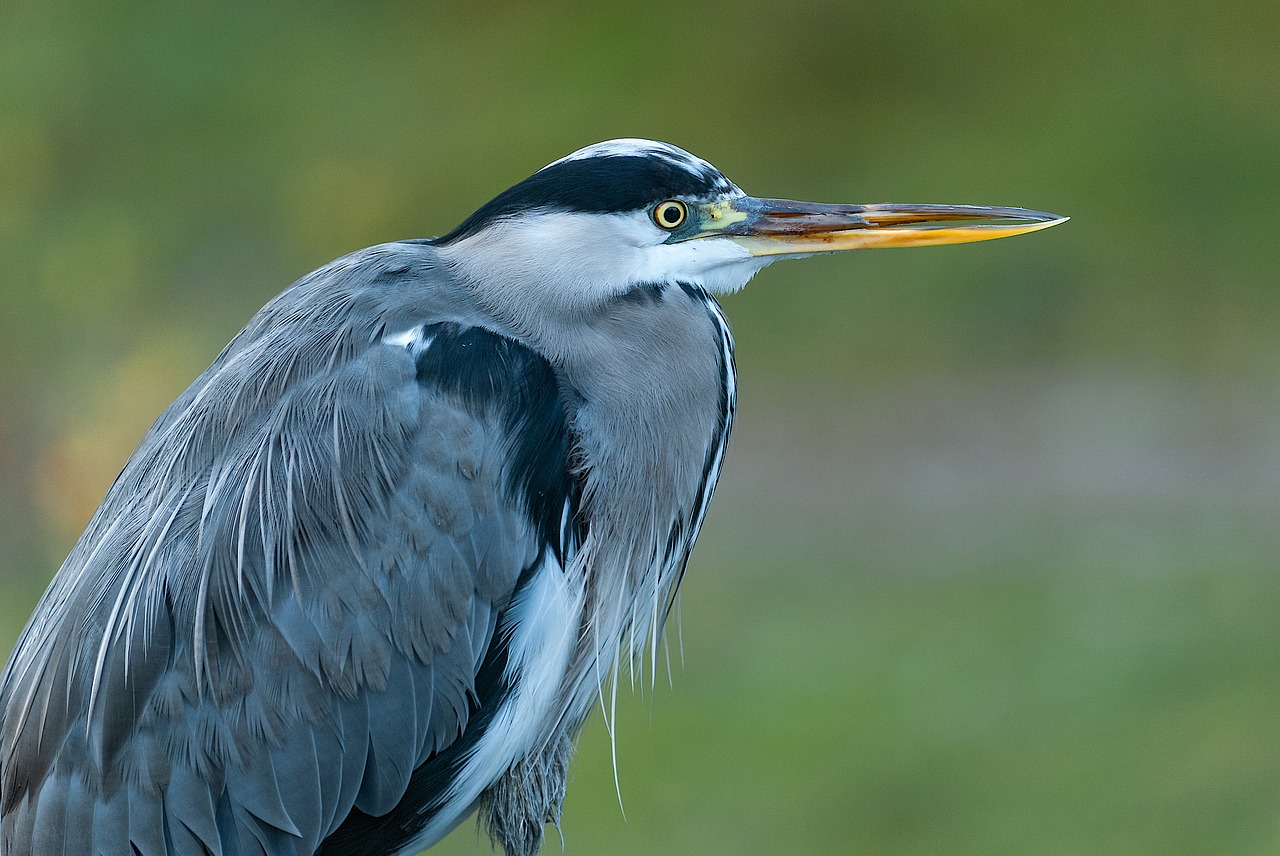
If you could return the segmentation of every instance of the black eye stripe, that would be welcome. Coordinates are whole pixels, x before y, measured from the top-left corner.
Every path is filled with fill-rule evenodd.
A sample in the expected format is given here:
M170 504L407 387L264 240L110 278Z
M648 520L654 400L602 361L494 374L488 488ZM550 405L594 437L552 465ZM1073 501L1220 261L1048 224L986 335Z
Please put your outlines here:
M499 195L483 206L451 233L434 240L443 245L476 233L487 224L506 216L534 210L552 210L591 213L625 212L649 209L656 201L677 197L698 198L728 192L734 186L712 168L694 170L691 166L657 155L593 157L556 162ZM680 224L660 223L665 228L674 228Z

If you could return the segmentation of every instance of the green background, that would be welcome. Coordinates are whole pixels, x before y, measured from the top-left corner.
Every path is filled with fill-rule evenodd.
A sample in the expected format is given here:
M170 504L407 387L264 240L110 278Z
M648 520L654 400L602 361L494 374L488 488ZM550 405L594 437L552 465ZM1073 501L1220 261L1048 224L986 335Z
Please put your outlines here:
M443 233L496 192L576 147L618 135L663 138L710 159L750 193L823 201L941 202L1029 206L1074 217L1052 231L993 244L847 255L778 265L723 302L737 336L742 402L734 447L682 594L682 630L670 629L672 669L618 697L618 802L608 740L597 714L584 734L564 813L564 853L1265 854L1280 852L1280 593L1276 509L1280 493L1280 248L1271 220L1280 185L1280 6L1273 1L1126 3L643 2L637 4L5 1L0 12L0 646L5 649L144 428L272 293L336 255L382 240ZM488 852L469 822L440 851Z

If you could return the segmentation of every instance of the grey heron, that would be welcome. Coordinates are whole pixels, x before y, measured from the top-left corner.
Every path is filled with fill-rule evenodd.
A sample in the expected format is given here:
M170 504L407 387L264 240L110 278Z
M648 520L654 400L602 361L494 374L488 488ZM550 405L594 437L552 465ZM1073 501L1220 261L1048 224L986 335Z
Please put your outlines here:
M707 162L667 143L627 139L595 144L556 161L492 199L445 236L382 244L347 255L300 279L268 303L147 431L27 623L0 679L0 850L7 854L409 854L430 846L476 810L508 856L536 853L548 822L558 818L573 741L613 668L651 653L715 489L735 412L734 340L714 295L736 291L772 260L859 248L957 243L1014 235L1050 227L1065 218L1023 209L933 205L832 205L750 197Z

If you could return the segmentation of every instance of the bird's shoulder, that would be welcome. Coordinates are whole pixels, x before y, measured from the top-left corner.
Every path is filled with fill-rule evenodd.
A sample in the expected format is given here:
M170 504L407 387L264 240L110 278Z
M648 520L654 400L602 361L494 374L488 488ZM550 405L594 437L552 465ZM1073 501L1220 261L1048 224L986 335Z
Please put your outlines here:
M396 804L414 770L457 740L484 701L476 692L486 664L501 666L494 654L499 617L539 557L563 550L576 515L577 487L569 466L570 435L558 379L546 360L482 319L450 290L428 252L376 247L322 268L267 305L147 433L38 607L5 669L0 729L5 840L12 844L54 834L69 848L121 835L145 853L165 852L162 831L209 843L235 835L299 835L315 845L353 806L375 815ZM53 833L42 821L51 809L64 820Z

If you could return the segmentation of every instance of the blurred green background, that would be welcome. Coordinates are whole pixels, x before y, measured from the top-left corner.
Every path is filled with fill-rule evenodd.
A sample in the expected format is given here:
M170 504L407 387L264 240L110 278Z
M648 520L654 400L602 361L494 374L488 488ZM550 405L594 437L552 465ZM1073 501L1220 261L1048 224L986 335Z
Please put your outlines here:
M495 193L569 150L616 135L664 138L710 159L750 193L827 201L952 202L1028 206L1074 217L1051 232L991 244L842 256L776 266L724 303L738 338L742 401L734 449L685 586L670 678L619 699L618 804L608 742L597 716L584 734L564 816L564 853L1265 854L1280 852L1280 574L1275 505L1280 497L1280 246L1268 217L1280 189L1280 5L1253 0L1214 4L765 2L600 4L272 3L7 0L0 11L0 646L7 651L32 605L145 427L271 294L331 258L372 242L442 233ZM489 851L467 823L441 851Z

